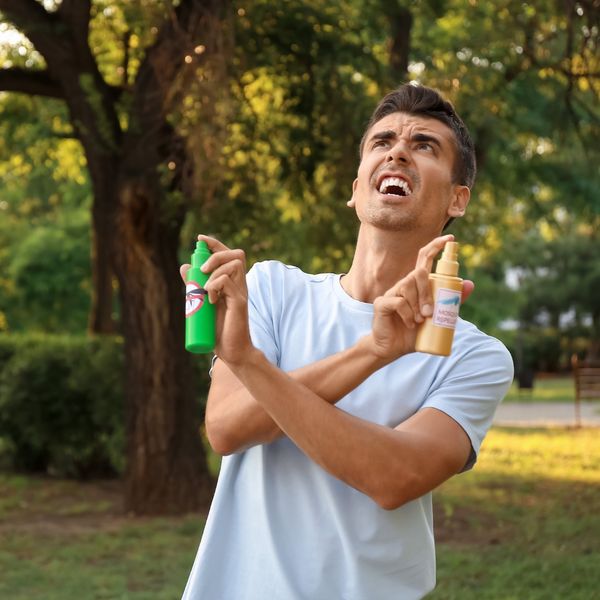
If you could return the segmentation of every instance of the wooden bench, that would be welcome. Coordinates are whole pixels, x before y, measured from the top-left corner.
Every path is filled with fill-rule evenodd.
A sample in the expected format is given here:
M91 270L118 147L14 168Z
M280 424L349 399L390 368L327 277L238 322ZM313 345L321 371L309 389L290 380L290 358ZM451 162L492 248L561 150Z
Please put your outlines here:
M581 426L581 400L590 400L600 398L600 360L580 360L575 353L571 359L572 366L575 385L575 415L577 428Z

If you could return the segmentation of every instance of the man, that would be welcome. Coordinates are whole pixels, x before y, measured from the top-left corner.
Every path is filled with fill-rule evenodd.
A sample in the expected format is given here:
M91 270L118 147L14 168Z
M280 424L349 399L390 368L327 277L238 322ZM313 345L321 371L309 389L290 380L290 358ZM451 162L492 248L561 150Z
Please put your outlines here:
M474 153L470 135L450 104L429 88L406 85L387 95L374 112L361 143L361 159L350 202L361 222L355 253L349 273L310 275L272 260L254 265L246 277L244 253L201 235L215 254L203 266L211 275L206 287L210 301L218 306L216 359L206 413L206 431L213 449L225 456L205 531L184 595L185 600L409 600L421 598L436 585L431 491L451 476L472 467L496 407L513 379L512 360L503 345L459 319L451 357L445 358L414 352L417 326L433 312L428 276L434 259L452 235L439 236L447 221L465 214L475 173ZM473 290L472 282L465 282L464 299Z

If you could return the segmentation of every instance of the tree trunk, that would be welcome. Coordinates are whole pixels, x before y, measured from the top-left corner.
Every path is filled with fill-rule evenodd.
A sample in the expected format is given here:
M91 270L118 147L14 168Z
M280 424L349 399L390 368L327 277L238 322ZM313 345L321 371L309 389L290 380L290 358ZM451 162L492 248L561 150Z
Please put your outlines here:
M177 256L181 218L171 219L167 224L159 209L162 192L157 183L146 178L121 180L119 195L120 205L115 238L115 267L120 281L122 326L125 339L125 381L127 444L127 465L125 499L125 510L139 514L184 513L206 505L212 494L213 487L201 441L199 416L195 406L193 377L190 359L184 349L184 303L183 286L179 277Z
M390 27L390 39L389 56L391 77L396 86L407 80L410 48L410 40L413 18L409 9L397 3L391 2L384 0L385 9L388 19Z
M88 333L95 334L115 334L117 329L113 313L113 271L111 265L111 240L113 236L117 192L114 174L117 170L118 162L115 158L105 165L106 159L98 158L99 164L90 166L94 191L94 201L92 207L91 251L92 291L88 325ZM105 200L97 200L100 196Z

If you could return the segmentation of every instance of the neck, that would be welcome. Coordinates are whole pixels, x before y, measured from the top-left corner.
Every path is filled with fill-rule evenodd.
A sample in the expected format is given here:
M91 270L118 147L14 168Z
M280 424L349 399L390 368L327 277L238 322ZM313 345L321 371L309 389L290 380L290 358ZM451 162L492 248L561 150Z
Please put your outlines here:
M414 270L419 250L432 239L421 232L409 232L385 231L361 226L351 267L347 274L341 280L342 287L352 297L363 302L372 303L377 297L381 296L401 279Z

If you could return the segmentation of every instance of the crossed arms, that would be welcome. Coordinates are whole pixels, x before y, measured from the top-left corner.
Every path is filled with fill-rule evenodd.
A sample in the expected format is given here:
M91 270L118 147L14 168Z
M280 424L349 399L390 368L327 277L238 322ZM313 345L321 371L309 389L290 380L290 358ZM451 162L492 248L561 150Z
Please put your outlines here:
M431 302L427 277L433 259L449 236L437 238L421 250L416 269L374 303L375 313L372 332L348 349L289 373L284 372L269 362L262 352L252 345L249 334L244 254L239 250L230 250L216 240L202 236L214 253L206 264L206 270L212 273L206 287L210 301L219 303L217 323L217 353L220 359L216 362L206 410L206 431L213 449L222 455L237 452L254 445L270 442L285 434L311 459L335 477L366 494L384 509L394 509L428 492L462 469L468 460L471 448L470 440L460 425L446 414L433 408L422 409L395 428L378 425L354 416L336 407L335 403L379 369L402 355L413 351L417 325L424 316L421 307Z

